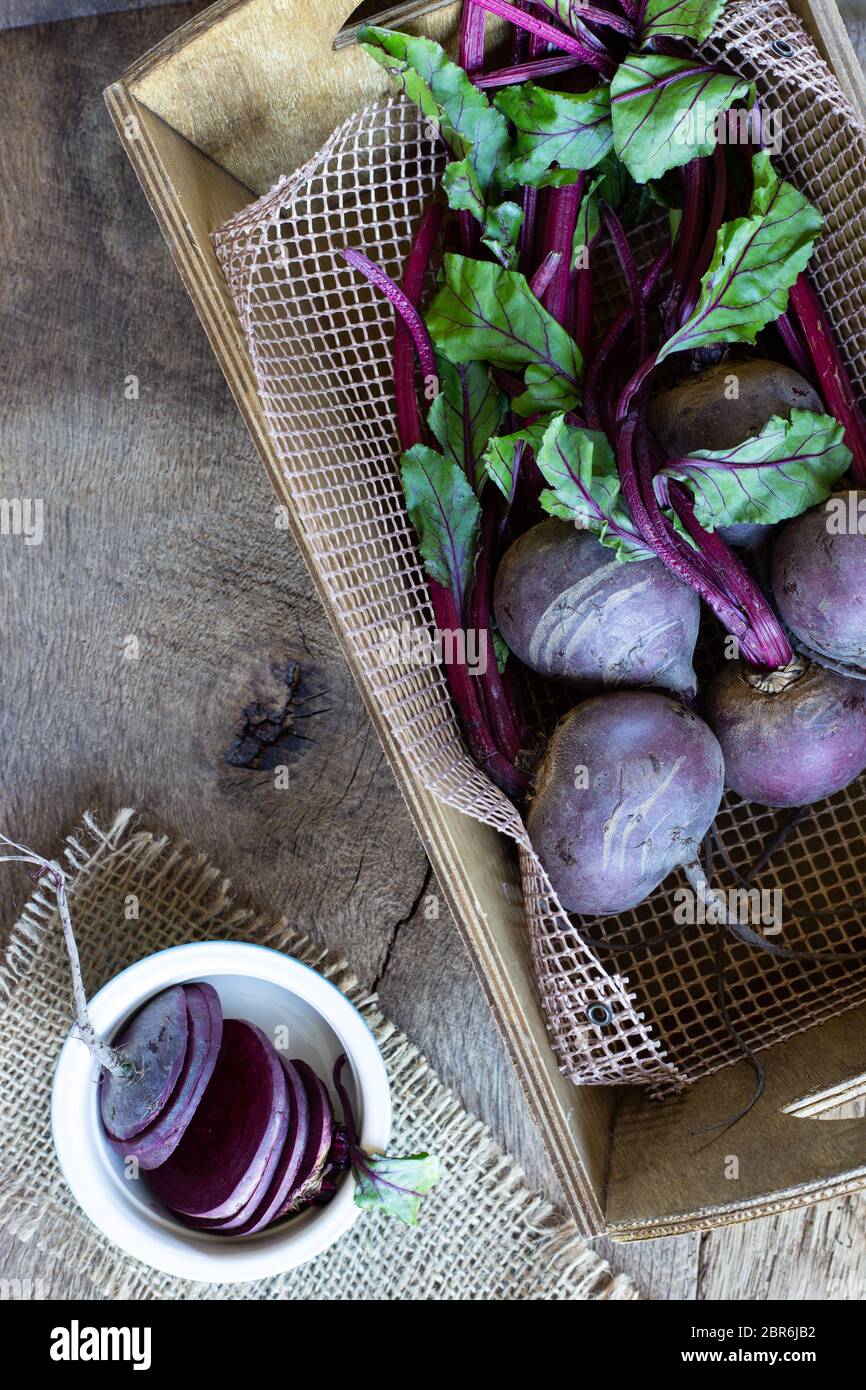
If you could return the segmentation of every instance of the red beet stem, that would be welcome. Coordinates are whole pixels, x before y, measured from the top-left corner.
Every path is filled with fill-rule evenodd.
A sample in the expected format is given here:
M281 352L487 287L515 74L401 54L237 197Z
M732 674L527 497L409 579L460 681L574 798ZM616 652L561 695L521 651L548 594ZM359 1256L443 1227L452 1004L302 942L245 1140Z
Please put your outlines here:
M480 7L504 19L534 35L539 40L550 43L564 51L575 54L585 64L600 73L610 74L614 67L608 54L603 54L561 29L521 10L507 0L474 0Z
M482 516L477 566L470 608L470 625L477 633L485 668L475 679L479 684L494 738L500 752L513 764L520 751L517 723L499 670L492 637L491 612L495 554L499 532L498 501L499 494L489 484L483 490L481 502Z
M545 293L562 259L561 251L552 250L546 256L530 280L529 284L532 292L537 298L541 299Z
M572 69L581 65L582 59L573 54L552 56L516 64L487 73L473 75L473 81L476 86L483 89L519 84L529 80L536 80Z
M576 224L583 192L585 176L581 174L576 184L549 190L547 215L545 229L545 246L560 254L560 260L542 301L549 313L561 324L567 327L568 296L571 279L571 259Z
M852 454L851 474L858 486L866 486L866 424L832 331L819 299L805 274L801 274L789 293L789 308L800 327L816 372L820 389L829 412L844 426L846 443Z
M344 248L340 253L349 265L358 270L387 297L401 317L411 333L425 379L436 376L435 355L426 327L418 311L401 288L377 265L362 253L350 248Z

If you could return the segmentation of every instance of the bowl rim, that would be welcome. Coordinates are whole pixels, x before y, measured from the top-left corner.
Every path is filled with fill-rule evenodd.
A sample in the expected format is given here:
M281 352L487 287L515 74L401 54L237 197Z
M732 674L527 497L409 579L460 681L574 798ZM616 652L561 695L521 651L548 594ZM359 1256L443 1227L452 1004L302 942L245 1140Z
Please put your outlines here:
M75 1200L94 1224L125 1253L164 1273L201 1282L233 1283L265 1278L289 1271L317 1256L348 1230L359 1215L351 1180L342 1183L335 1197L302 1225L288 1224L284 1229L230 1243L207 1233L171 1228L134 1206L104 1180L84 1117L98 1067L73 1028L65 1039L55 1066L51 1098L52 1137L60 1168ZM282 987L310 1005L336 1035L348 1057L360 1094L362 1117L361 1145L369 1152L385 1152L390 1138L392 1109L389 1080L380 1048L367 1021L339 988L313 967L273 948L253 942L208 940L175 945L141 958L122 969L89 1000L88 1007L96 1030L108 1035L138 1006L154 993L173 984L222 975L257 977Z

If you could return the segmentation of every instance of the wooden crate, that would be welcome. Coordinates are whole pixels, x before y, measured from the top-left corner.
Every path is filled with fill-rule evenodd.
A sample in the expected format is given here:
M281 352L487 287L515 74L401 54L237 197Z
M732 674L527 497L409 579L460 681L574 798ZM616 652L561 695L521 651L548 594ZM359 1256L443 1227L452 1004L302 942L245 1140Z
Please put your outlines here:
M521 908L502 889L514 876L511 854L494 831L434 801L405 766L326 591L304 533L293 519L293 531L339 638L444 893L462 932L578 1225L583 1232L630 1240L725 1224L866 1187L866 1123L855 1120L822 1121L816 1114L866 1090L866 1008L853 1011L766 1052L767 1092L762 1104L726 1138L697 1133L735 1110L749 1085L744 1063L704 1079L679 1098L661 1105L623 1088L575 1088L558 1072L536 993ZM355 48L332 52L332 39L349 12L344 0L220 0L138 61L105 93L110 112L277 493L293 513L264 423L245 344L210 238L223 222L314 153L341 118L387 90L387 77ZM795 6L849 96L866 114L866 85L832 0L797 0ZM444 41L454 38L460 7L453 5L423 19L416 28ZM736 1179L727 1157L738 1158Z

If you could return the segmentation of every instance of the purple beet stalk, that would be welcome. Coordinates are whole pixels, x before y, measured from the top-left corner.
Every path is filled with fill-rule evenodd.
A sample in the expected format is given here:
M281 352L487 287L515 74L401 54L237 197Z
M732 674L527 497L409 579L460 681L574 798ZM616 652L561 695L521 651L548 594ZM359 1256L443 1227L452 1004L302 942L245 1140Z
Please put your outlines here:
M394 367L398 427L401 448L405 451L420 441L421 431L411 367L411 350L416 351L425 378L436 376L435 357L426 327L418 310L425 273L438 231L438 214L427 211L409 259L402 289L383 271L366 257L348 248L342 253L347 262L366 276L390 301L398 314L398 326L395 334ZM446 675L473 757L506 794L516 799L526 790L527 780L502 753L491 732L480 700L477 679L470 675L464 662L445 661ZM453 593L431 579L429 588L437 631L458 631L464 627L464 615L459 612Z
M539 40L552 44L565 52L574 54L586 65L598 72L611 76L615 65L606 50L602 52L552 24L523 11L507 0L474 0L475 4L535 36Z
M829 412L844 426L846 443L852 454L851 474L858 487L866 486L866 425L840 353L820 302L805 274L800 274L789 294L789 310L799 325L813 363L819 386Z
M529 80L537 81L546 77L574 69L582 64L582 59L573 54L552 56L519 63L483 74L472 74L472 80L477 88L486 89L519 84Z

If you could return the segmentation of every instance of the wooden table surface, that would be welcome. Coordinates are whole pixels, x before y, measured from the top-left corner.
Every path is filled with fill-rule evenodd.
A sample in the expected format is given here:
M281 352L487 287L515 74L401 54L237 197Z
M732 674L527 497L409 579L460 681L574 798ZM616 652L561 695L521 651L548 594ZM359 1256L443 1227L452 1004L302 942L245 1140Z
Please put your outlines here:
M397 1023L421 1045L441 1074L523 1163L532 1182L557 1199L556 1185L459 937L442 904L411 822L291 540L279 529L269 485L104 109L100 92L126 65L202 5L137 10L0 33L0 125L15 136L0 143L0 239L5 259L0 291L0 496L44 499L44 541L28 547L20 536L0 536L2 727L0 826L50 854L86 807L107 818L120 805L135 805L149 824L189 838L240 885L349 958ZM723 1231L628 1246L596 1245L654 1299L862 1298L863 1202L849 1199ZM0 1278L39 1277L49 1297L94 1297L86 1271L64 1268L32 1248L0 1236ZM0 891L4 937L27 890L26 878L4 868ZM237 748L264 711L270 711L267 736L249 766L238 765ZM291 767L290 788L275 791L268 765L274 759Z

